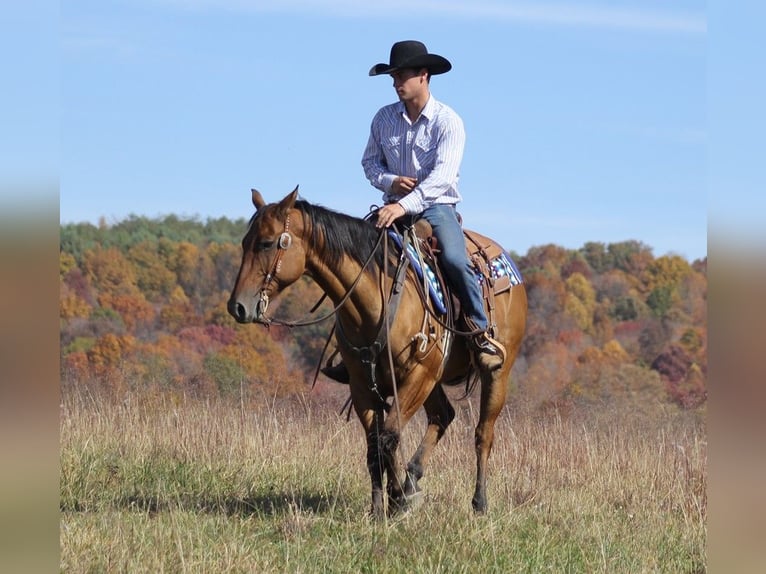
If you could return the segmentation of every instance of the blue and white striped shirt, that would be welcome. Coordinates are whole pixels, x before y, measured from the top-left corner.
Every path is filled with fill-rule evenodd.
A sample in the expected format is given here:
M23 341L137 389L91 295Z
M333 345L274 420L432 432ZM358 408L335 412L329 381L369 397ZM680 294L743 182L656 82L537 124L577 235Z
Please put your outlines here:
M459 170L465 143L465 133L462 120L454 110L430 96L418 119L413 124L408 118L404 104L399 102L385 106L379 110L372 120L369 139L362 158L362 165L366 176L372 185L383 192L383 199L386 203L398 202L409 215L419 213L434 203L457 204L462 198L458 190ZM399 176L416 177L419 183L410 193L403 197L390 194L394 180Z

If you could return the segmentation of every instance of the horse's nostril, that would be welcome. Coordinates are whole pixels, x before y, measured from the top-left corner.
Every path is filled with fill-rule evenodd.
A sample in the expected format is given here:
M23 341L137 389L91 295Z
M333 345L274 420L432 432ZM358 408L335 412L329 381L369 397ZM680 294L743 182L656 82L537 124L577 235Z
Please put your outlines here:
M240 322L244 322L246 319L247 313L245 307L245 306L240 303L236 303L236 317Z
M229 313L239 322L245 322L247 318L247 313L246 309L244 305L234 300L230 300L227 305Z

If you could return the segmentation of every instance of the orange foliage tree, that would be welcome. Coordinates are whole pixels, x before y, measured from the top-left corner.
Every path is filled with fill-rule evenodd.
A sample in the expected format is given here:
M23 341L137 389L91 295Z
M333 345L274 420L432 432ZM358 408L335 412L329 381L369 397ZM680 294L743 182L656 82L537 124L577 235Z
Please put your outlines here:
M134 295L103 293L99 298L99 303L102 308L112 309L118 313L129 332L134 333L140 329L150 329L156 316L155 308L146 300L142 292Z
M136 276L134 268L126 257L116 248L103 248L98 245L95 249L86 251L83 258L83 269L91 285L101 293L135 295L139 294L140 290L137 284Z
M160 253L158 243L153 241L144 241L128 249L128 258L131 263L136 275L136 281L141 290L149 300L155 301L171 294L177 285L176 276L168 267L167 263Z
M265 393L271 396L306 391L333 321L293 329L236 324L225 307L241 258L240 240L247 222L219 220L202 224L172 216L155 222L138 216L112 226L62 225L60 263L61 369L64 380L170 388L178 392L215 393L251 399ZM707 260L689 263L675 254L654 258L649 247L635 240L609 244L590 242L575 251L550 244L531 248L516 260L525 278L529 304L527 330L514 376L519 396L539 405L562 398L604 401L608 397L655 396L658 387L680 406L695 405L704 400L707 363ZM307 312L320 295L318 287L305 277L274 302L270 312L285 320L313 318L332 307L327 301L313 316Z

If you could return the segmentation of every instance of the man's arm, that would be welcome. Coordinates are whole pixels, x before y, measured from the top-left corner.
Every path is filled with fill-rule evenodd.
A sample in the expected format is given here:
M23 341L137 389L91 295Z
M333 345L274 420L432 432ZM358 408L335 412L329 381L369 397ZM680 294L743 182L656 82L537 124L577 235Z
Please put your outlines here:
M395 174L388 172L384 154L376 133L375 124L375 119L373 119L367 144L363 154L361 163L366 177L374 187L380 190L385 194L390 194L392 191L392 187L396 178Z

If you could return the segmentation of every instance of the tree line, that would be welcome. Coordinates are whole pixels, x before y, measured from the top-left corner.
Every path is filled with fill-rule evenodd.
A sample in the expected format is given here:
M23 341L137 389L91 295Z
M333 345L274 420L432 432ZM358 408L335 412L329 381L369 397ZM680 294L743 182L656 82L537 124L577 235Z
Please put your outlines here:
M247 220L132 217L115 224L65 224L60 227L60 360L62 385L93 385L116 392L126 389L162 389L181 392L245 397L293 395L307 391L331 327L331 321L291 330L236 324L225 308L238 268ZM552 244L532 247L524 254L511 253L525 278L529 301L527 332L512 377L512 396L538 407L630 400L642 409L671 404L684 408L699 408L706 400L707 344L707 258L691 262L673 253L655 258L649 245L630 240L616 243L589 242L578 249L567 249ZM316 285L304 278L281 295L276 313L287 319L303 318L322 294Z

